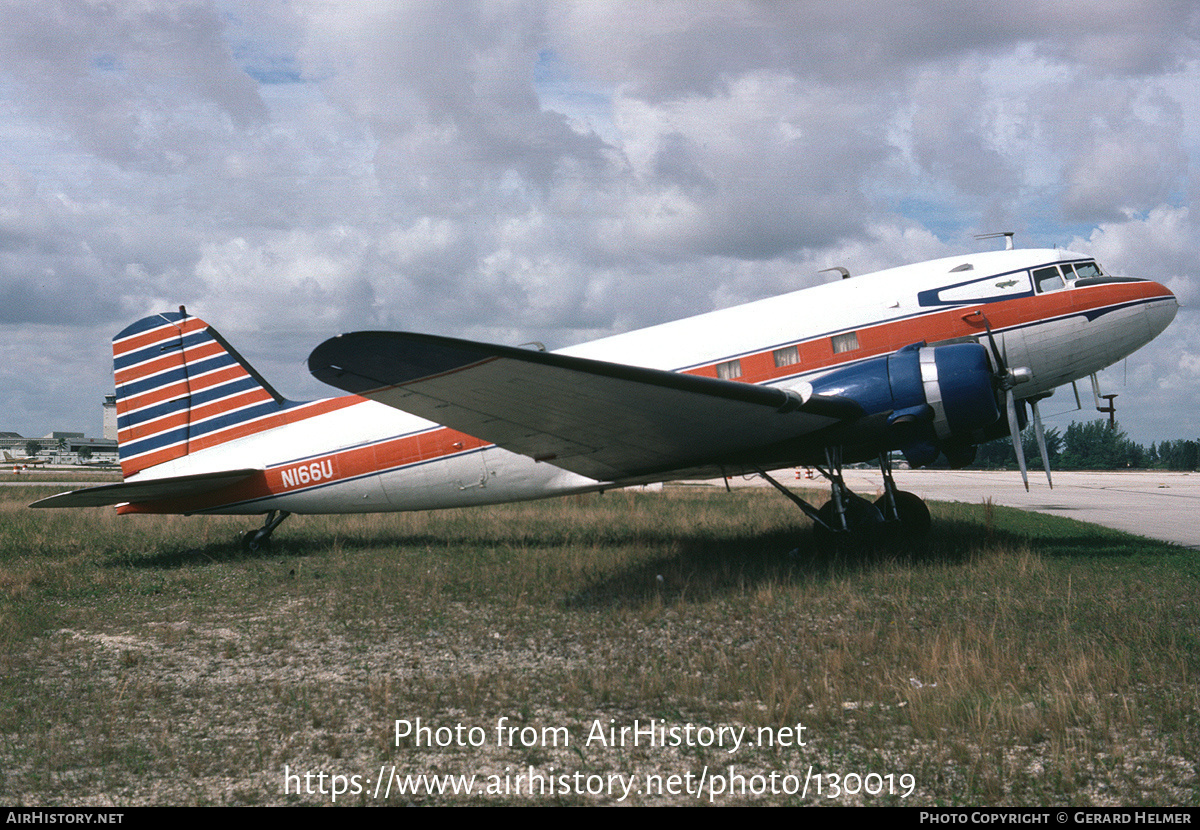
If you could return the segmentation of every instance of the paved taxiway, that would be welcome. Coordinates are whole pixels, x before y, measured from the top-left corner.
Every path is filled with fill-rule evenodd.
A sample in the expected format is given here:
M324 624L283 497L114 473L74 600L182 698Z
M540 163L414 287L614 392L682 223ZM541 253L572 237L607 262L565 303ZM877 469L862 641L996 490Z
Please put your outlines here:
M899 470L894 473L898 486L928 500L980 503L989 498L997 504L1067 517L1181 545L1200 550L1200 474L1152 471L1110 472L1053 472L1054 488L1048 488L1043 470L1030 470L1030 489L1027 493L1017 472L989 471ZM871 497L882 492L879 473L873 470L845 470L846 483L854 492ZM772 475L785 486L829 488L819 474L815 480L796 480L792 472L784 469Z

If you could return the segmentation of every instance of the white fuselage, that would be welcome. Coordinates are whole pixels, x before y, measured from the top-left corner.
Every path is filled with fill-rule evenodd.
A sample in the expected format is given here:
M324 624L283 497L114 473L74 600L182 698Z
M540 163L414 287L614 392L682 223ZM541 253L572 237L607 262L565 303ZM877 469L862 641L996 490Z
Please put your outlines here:
M1094 265L1087 257L1058 250L1015 250L954 257L859 276L570 347L563 354L625 364L796 388L832 370L890 353L917 341L932 343L969 337L986 343L989 326L1009 366L1027 367L1032 379L1015 390L1020 397L1036 397L1113 364L1154 338L1172 320L1178 306L1173 295L1158 283L1089 276ZM240 468L265 469L262 487L237 501L196 507L196 512L257 513L275 509L301 513L362 512L424 509L503 502L602 488L607 484L515 454L373 401L362 400L335 408L313 401L311 418L298 406L293 422L224 442L139 472L132 481ZM1055 286L1046 273L1058 267L1064 278Z

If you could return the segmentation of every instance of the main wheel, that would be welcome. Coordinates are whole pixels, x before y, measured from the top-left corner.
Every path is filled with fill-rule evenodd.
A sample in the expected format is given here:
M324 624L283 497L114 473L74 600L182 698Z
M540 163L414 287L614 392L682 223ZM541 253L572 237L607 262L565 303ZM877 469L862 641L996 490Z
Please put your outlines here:
M850 494L846 506L847 535L852 538L871 533L884 523L883 516L878 507L860 496ZM819 518L831 528L838 528L839 524L834 502L830 499L818 511ZM814 534L819 542L825 542L842 537L842 533L830 530L818 523L814 523Z
M931 518L930 513L924 501L911 492L903 491L895 491L896 508L899 519L899 534L905 538L912 539L921 538L928 534L931 527ZM885 506L886 495L876 500L875 507L886 517Z

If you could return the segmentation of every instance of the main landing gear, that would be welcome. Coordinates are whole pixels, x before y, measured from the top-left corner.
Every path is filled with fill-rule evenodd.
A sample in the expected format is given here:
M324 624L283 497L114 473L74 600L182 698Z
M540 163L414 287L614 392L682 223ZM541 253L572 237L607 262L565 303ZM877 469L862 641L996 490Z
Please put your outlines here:
M859 539L907 541L924 537L931 527L930 513L923 500L911 493L897 489L892 473L891 461L888 452L881 452L879 457L885 493L873 503L849 490L845 483L842 472L842 455L840 447L826 448L826 467L816 467L831 483L831 499L818 510L759 469L759 474L794 503L814 521L814 535L822 542L846 539Z
M269 545L271 535L278 526L291 514L287 511L273 511L268 512L263 526L259 529L246 531L242 536L242 546L248 551L255 552Z

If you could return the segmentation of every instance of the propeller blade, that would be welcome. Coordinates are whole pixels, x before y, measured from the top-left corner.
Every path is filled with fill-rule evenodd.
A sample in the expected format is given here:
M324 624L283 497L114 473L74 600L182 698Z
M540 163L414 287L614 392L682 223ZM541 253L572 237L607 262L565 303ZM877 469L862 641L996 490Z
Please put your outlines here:
M1031 399L1030 404L1032 412L1035 434L1037 441L1039 452L1042 459L1047 479L1050 489L1054 489L1051 476L1050 462L1046 445L1044 432L1037 401Z
M986 333L990 346L994 361L997 376L1001 376L1007 371L1007 362L1002 356L991 328L990 322L982 311L978 311L979 315L985 328Z
M1028 475L1020 433L1020 429L1015 402L1015 397L1010 389L1005 391L1005 401L1012 442L1026 491L1029 491Z

